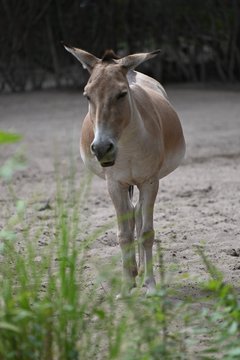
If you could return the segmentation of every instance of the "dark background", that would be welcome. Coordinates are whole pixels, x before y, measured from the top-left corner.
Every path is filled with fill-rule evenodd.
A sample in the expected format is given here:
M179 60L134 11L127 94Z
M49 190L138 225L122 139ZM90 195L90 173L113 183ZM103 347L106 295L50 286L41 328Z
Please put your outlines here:
M224 83L240 81L240 0L57 0L0 0L0 91L23 91L27 89L40 89L47 86L62 87L68 86L81 87L85 82L87 75L73 57L64 50L61 42L81 48L91 52L100 57L106 49L112 48L121 55L136 52L150 51L158 48L162 48L162 54L150 63L146 63L141 70L163 82L220 82Z

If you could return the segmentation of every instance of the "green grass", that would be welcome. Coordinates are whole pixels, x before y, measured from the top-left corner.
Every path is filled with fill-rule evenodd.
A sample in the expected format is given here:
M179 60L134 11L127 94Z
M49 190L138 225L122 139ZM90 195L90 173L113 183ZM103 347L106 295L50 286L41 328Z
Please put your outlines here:
M142 296L140 286L134 294L121 300L116 300L116 295L121 286L121 281L114 268L114 262L100 268L99 273L90 285L86 270L88 265L87 254L89 246L103 232L114 225L109 223L99 230L94 229L79 242L79 235L84 233L86 225L82 216L82 212L91 184L91 177L85 176L80 183L76 178L74 166L70 163L67 181L63 181L56 166L56 198L51 211L54 216L54 227L49 235L48 245L40 248L38 242L45 228L34 227L37 218L33 216L30 221L27 216L28 204L21 200L17 200L11 187L10 191L16 204L15 214L6 222L4 229L0 230L0 359L40 360L97 359L142 360L175 359L240 359L240 306L236 292L230 284L224 283L222 275L210 262L201 247L196 248L209 274L209 281L202 283L200 290L209 297L201 297L201 308L197 299L176 300L174 287L168 284L164 262L164 252L158 243L157 259L159 273L159 282L156 295L151 297Z

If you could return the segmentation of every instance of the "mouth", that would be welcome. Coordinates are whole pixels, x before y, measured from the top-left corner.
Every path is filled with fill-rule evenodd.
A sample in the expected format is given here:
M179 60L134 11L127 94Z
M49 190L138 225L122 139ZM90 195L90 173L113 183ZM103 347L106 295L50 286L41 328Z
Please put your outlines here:
M102 167L109 167L114 165L115 163L115 161L109 161L105 162L102 162L100 163Z

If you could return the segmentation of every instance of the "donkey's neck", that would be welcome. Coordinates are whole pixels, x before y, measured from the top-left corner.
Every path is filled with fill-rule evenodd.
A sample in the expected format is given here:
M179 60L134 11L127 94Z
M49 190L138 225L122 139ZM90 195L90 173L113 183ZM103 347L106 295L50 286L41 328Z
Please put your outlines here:
M119 140L120 143L124 146L132 146L133 142L139 142L143 141L146 135L144 134L146 133L144 123L138 110L135 102L133 97L130 92L130 109L131 107L129 123L123 131ZM131 93L131 88L130 91Z

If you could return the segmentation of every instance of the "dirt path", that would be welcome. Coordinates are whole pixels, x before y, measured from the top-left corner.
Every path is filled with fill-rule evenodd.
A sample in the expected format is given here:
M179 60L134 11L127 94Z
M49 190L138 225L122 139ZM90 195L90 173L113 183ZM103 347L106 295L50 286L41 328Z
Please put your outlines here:
M232 91L195 90L183 88L169 87L167 91L170 98L181 118L187 142L187 153L183 165L176 171L161 181L160 188L155 210L156 239L161 239L165 252L165 259L171 281L176 284L181 284L179 294L180 298L190 294L194 296L199 296L198 280L206 276L203 264L195 252L193 245L203 243L210 258L224 274L226 279L239 286L240 264L240 196L240 94ZM87 103L80 93L48 91L14 95L1 95L0 100L0 128L24 134L23 147L28 159L28 169L17 173L13 180L18 198L27 199L31 206L28 215L36 214L41 205L54 198L55 187L54 176L54 155L58 157L62 169L69 164L69 152L71 148L78 168L79 179L84 171L78 148L81 121L87 109ZM93 183L88 203L83 210L86 214L89 230L103 225L114 217L114 210L107 193L104 181L95 177ZM116 228L114 227L98 238L89 251L89 257L94 260L89 269L89 278L96 279L96 268L103 263L110 262L111 256L121 254L116 241ZM5 185L0 185L0 230L13 210L9 201L9 194ZM38 221L34 226L42 226L47 229L42 241L49 242L48 230L52 225L52 218L38 217ZM15 146L1 147L0 160L1 164L14 150ZM121 262L119 257L117 269L120 273ZM189 273L190 277L184 279L184 273Z

